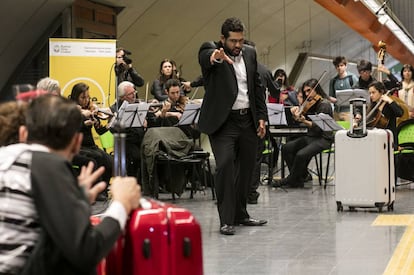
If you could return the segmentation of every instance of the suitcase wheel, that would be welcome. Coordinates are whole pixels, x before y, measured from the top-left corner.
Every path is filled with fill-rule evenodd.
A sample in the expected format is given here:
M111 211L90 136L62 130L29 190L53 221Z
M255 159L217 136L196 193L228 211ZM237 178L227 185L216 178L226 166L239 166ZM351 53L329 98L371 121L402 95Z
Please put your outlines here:
M343 207L341 202L339 201L335 202L337 203L337 212L341 211L342 213L343 211Z
M389 205L388 206L388 211L394 211L394 206L393 208L394 202L393 202Z

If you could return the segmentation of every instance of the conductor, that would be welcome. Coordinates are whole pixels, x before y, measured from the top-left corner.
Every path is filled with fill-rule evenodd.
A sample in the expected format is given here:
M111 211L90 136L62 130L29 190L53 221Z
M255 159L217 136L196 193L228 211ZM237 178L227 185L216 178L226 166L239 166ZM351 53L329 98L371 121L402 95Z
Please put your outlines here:
M248 188L252 178L252 173L255 163L257 147L257 136L263 138L265 134L265 122L267 114L264 93L264 88L261 83L257 69L256 50L252 47L244 44L244 25L238 18L229 18L222 24L220 41L203 43L199 51L199 61L202 71L206 91L200 111L199 129L208 135L216 161L216 183L217 203L220 221L220 233L226 235L235 235L235 230L234 226L240 224L250 226L259 226L267 223L267 220L259 220L251 218L246 209Z

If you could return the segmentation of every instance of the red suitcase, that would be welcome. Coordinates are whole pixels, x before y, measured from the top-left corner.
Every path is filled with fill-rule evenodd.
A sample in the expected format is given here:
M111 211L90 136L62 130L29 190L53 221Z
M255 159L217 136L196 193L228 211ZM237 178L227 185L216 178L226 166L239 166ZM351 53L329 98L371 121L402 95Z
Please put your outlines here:
M202 250L201 229L199 224L188 210L158 201L152 200L146 200L142 203L143 207L133 212L128 222L125 234L123 275L155 274L164 275L170 274L173 275L192 275L203 274Z
M203 275L201 228L194 216L188 210L158 201L149 199L141 199L140 203L141 207L133 211L130 216L126 226L124 235L118 240L117 245L105 259L105 266L101 268L104 273L99 274L133 275L145 274L158 275ZM120 125L114 135L115 150L114 163L114 171L115 176L126 176L125 162L125 135Z
M112 249L106 257L106 258L102 259L97 266L96 271L96 275L113 275L122 274L123 260L123 246L124 240L123 236L120 236ZM101 221L100 217L96 216L92 216L90 219L92 225L97 225Z

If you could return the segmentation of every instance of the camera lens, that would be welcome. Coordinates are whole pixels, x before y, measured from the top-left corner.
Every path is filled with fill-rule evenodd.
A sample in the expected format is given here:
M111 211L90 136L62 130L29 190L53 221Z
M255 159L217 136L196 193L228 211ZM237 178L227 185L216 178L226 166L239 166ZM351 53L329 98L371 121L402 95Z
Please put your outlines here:
M132 58L131 60L128 56L124 55L123 58L124 62L129 65L130 64L132 63Z

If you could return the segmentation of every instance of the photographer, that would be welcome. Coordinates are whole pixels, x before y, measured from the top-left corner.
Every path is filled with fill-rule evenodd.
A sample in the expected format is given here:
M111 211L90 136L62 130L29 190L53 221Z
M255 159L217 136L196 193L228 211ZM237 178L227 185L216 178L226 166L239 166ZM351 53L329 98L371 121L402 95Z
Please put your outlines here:
M132 65L132 59L128 56L132 53L122 48L117 48L116 53L116 62L115 71L117 78L117 85L122 82L124 81L128 81L132 82L135 86L140 87L144 86L144 81L143 77L138 74L138 73Z
M269 98L269 102L272 103L278 103L282 104L286 106L294 106L298 105L296 94L294 87L289 85L288 80L288 78L286 72L282 69L277 69L274 74L273 77L274 77L274 81L280 86L280 93L279 97L274 98L274 95L270 94Z

